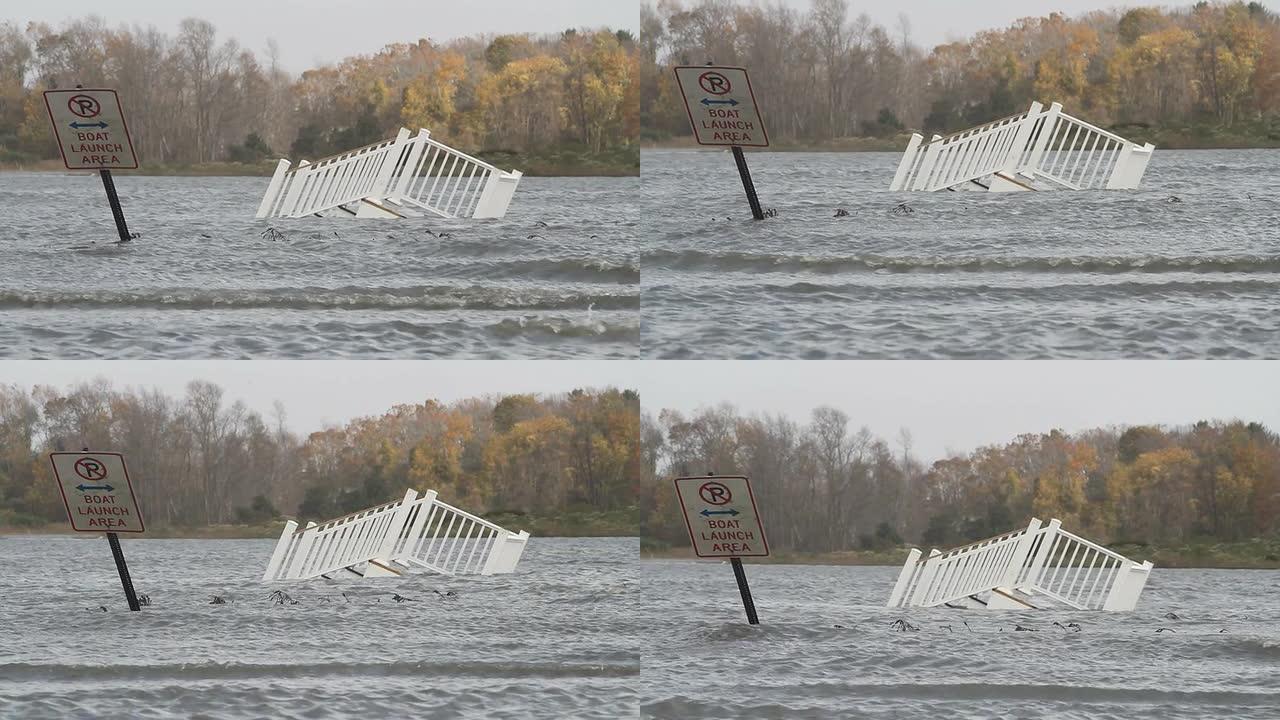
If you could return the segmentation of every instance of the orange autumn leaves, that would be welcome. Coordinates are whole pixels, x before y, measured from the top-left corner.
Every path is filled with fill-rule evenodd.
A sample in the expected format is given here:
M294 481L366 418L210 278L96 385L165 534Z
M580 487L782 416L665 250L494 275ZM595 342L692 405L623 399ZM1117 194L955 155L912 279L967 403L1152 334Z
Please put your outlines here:
M446 501L477 511L508 511L546 514L624 510L635 507L635 490L641 478L638 394L623 390L576 390L560 395L520 395L474 398L446 404L431 400L395 406L381 415L361 418L300 437L288 430L286 409L278 406L269 418L225 398L219 386L196 380L180 398L152 390L118 389L103 380L62 390L43 386L29 390L0 384L0 527L60 522L65 516L45 455L52 450L107 447L125 453L134 485L150 528L269 521L274 514L308 518L332 517L397 498L408 488L437 490Z
M1225 542L1264 537L1280 529L1280 437L1260 424L1240 422L1201 422L1178 428L1143 426L1023 434L1007 442L927 462L915 456L909 432L887 441L852 425L849 416L833 408L818 408L806 424L778 415L743 415L727 405L687 415L670 411L645 416L643 435L647 477L641 491L646 543L682 545L687 542L667 477L729 471L749 475L768 517L771 543L783 551L836 552L852 549L887 549L904 541L944 546L997 535L1025 524L1031 516L1060 519L1072 530L1104 542L1172 543L1207 538Z

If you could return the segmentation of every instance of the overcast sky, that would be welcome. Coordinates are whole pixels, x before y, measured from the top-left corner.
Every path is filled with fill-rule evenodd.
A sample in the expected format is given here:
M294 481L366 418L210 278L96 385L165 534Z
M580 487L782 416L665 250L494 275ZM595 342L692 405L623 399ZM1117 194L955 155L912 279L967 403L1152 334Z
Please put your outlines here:
M359 416L380 414L395 404L522 392L563 392L582 386L640 389L644 409L655 414L664 407L688 412L729 401L745 412L779 412L805 422L813 408L826 403L847 412L854 427L865 426L892 443L903 426L912 430L916 456L930 462L952 450L966 452L982 445L1005 442L1022 433L1148 423L1185 425L1200 419L1254 419L1280 431L1280 362L1137 361L854 361L436 361L7 361L0 363L0 384L50 384L60 387L98 377L110 378L119 387L158 387L179 396L191 379L206 379L224 386L228 401L239 399L268 418L276 398L285 404L291 428L303 434Z
M646 412L666 407L688 411L726 401L747 412L781 412L803 422L815 406L830 405L847 412L854 427L865 425L888 442L895 442L900 427L912 430L916 457L930 461L943 457L949 449L966 452L980 446L1006 442L1019 434L1059 428L1068 431L1123 424L1188 424L1200 419L1240 419L1261 421L1274 430L1280 430L1280 362L1172 361L934 361L834 362L816 361L745 361L729 364L702 361L642 363L638 382Z
M898 37L898 16L904 13L909 20L914 43L928 47L955 40L965 39L978 31L1005 27L1023 17L1048 15L1053 12L1061 12L1069 16L1077 16L1091 11L1144 6L1185 7L1194 4L1193 0L1169 2L1135 2L1100 0L919 0L868 1L849 0L851 15L867 14L873 21L889 30L892 36ZM811 7L811 0L777 0L788 6L804 11ZM1280 4L1274 0L1266 0L1261 4L1273 10Z
M357 54L372 54L389 43L414 41L424 36L438 41L469 35L527 32L542 33L558 32L570 27L607 27L638 32L639 0L377 0L368 3L355 0L220 0L211 3L192 0L117 0L107 3L90 0L59 0L55 2L5 2L0 5L0 20L11 20L24 27L28 21L42 21L56 25L65 20L97 14L113 27L122 24L152 25L173 36L181 19L198 16L215 24L222 39L232 38L263 56L269 37L278 41L282 66L295 73Z
M440 40L481 33L556 32L569 27L621 27L638 33L639 0L385 0L368 4L351 0L220 0L214 3L191 0L118 0L106 4L92 0L60 0L56 2L5 2L0 17L23 25L32 20L57 24L67 19L97 14L111 24L152 24L173 35L181 18L196 16L214 22L223 38L235 38L240 44L262 54L270 37L279 43L283 66L294 73L356 54L371 54L388 43L413 41L422 36ZM1148 5L1152 3L1095 0L918 0L868 1L850 0L851 16L865 13L896 35L899 13L909 18L915 43L930 47L949 40L965 38L980 30L1006 26L1018 18L1060 11L1074 16L1091 10ZM812 0L777 0L798 9L809 9ZM1178 8L1192 3L1188 1L1166 4ZM1275 10L1275 1L1263 3Z

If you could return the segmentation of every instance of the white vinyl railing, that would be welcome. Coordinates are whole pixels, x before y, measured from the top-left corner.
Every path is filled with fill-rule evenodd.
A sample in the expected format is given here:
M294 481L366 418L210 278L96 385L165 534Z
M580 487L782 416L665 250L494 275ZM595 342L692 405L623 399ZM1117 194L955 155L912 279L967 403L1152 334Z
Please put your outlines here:
M433 489L420 497L410 488L402 499L345 516L322 524L310 523L301 530L293 519L287 522L263 576L263 581L298 580L324 576L343 570L365 577L397 575L404 569L420 568L447 575L511 573L515 570L529 537L527 532L512 533L495 524L439 501Z
M1154 149L1150 143L1140 146L1064 113L1059 103L1053 103L1047 110L1037 101L1026 112L944 137L936 135L926 144L920 134L913 134L901 159L890 189L931 191L956 188L967 183L980 183L988 177L987 188L1002 190L1035 189L1015 177L1019 175L1029 181L1042 179L1060 187L1071 189L1133 189L1139 185Z
M403 130L395 139L373 144L311 163L303 160L291 171L289 160L281 159L260 205L256 217L302 217L349 204L371 196L378 196L392 174L409 132Z
M1031 111L999 120L945 137L936 136L921 149L922 136L913 134L890 189L935 190L982 178L1002 170L1009 170L1010 159L1016 149L1026 145L1026 135L1032 130L1026 121L1039 113L1039 103L1033 103Z
M1133 189L1138 187L1154 149L1152 145L1139 146L1112 133L1060 112L1060 106L1056 102L1038 122L1029 154L1019 171L1035 178L1043 178L1068 189Z
M906 599L908 604L930 606L952 602L1008 583L1010 569L1025 563L1029 538L1027 530L1021 530L943 553L933 551L926 563L910 562L904 566L904 574L911 575L899 594L896 587L889 606L898 606L900 600ZM913 549L915 559L919 558L919 551ZM909 565L911 572L906 574Z
M999 607L1032 606L1038 595L1079 610L1133 610L1152 567L1151 562L1135 563L1121 555L1061 529L1057 519L1042 527L1040 520L1032 518L1027 528L944 552L934 550L922 562L920 549L912 549L890 596L888 607L932 607L969 599Z
M496 218L505 215L522 175L519 171L506 172L432 139L426 128L413 135L403 127L395 138L310 163L304 160L293 168L288 160L280 160L257 212L256 217L299 217L330 214L364 217L402 217L427 213L442 217Z
M448 575L475 574L492 574L496 572L510 572L518 561L528 534L513 534L495 524L432 498L433 502L416 502L404 522L408 531L397 536L391 552L396 561Z
M420 130L417 144L406 159L405 166L410 171L399 173L396 186L391 196L392 202L404 202L443 217L472 217L477 218L502 217L522 176L518 171L504 172L489 164L453 149L430 138L427 130Z

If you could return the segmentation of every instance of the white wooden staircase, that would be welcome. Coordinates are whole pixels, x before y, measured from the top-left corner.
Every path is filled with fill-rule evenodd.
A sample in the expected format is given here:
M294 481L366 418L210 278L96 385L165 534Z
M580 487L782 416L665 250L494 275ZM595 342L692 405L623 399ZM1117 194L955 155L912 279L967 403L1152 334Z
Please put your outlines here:
M505 172L488 163L458 151L431 138L428 130L421 128L415 136L403 127L395 138L311 162L303 160L294 168L289 161L281 158L255 216L259 218L276 217L298 218L310 215L392 218L431 216L450 218L496 218L504 216L521 178L520 171Z
M912 548L889 598L888 607L934 607L948 605L976 606L994 609L1033 609L1057 605L1083 610L1127 611L1135 608L1153 566L1150 562L1136 563L1117 553L1061 529L1057 518L1045 526L1034 517L1026 528L943 552L933 549L923 561L921 550Z
M512 573L517 565L529 538L529 532L512 533L497 525L438 500L436 491L431 490L420 496L410 488L402 499L318 524L312 522L300 530L293 519L287 522L263 576L263 582L306 579L347 575L365 577L395 576L414 571L425 571L446 575L478 574L483 575Z
M903 155L890 187L893 191L926 191L972 189L1007 192L1057 188L1078 190L1093 189L1133 189L1139 186L1155 147L1149 143L1141 146L1062 112L1061 104L1053 103L1047 110L1034 101L1028 111L943 137L936 135L927 143L920 134L913 134Z

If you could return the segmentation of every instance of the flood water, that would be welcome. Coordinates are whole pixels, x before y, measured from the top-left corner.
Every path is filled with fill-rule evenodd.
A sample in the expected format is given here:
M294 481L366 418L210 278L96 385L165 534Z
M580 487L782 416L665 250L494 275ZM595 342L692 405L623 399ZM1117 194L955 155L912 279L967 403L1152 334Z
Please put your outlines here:
M993 194L974 192L892 193L887 190L900 156L896 153L749 153L748 158L763 207L777 209L777 217L753 223L731 156L720 151L645 151L642 156L642 208L646 222L643 265L643 340L648 356L684 358L1252 358L1280 356L1280 313L1275 312L1280 282L1280 150L1156 151L1140 190ZM893 208L905 201L914 212L896 215Z
M0 357L37 358L487 358L620 358L637 356L639 336L638 210L632 202L639 178L523 178L507 216L500 220L310 218L254 220L268 178L116 177L129 228L143 237L121 248L107 245L118 238L98 176L0 172Z
M636 539L531 539L515 574L457 579L428 575L365 581L313 581L268 586L258 582L275 540L122 540L137 591L148 594L153 604L136 613L128 612L105 538L89 537L0 537L0 629L0 719L257 717L270 718L634 718L639 701L636 687L641 655L635 579ZM298 604L277 605L267 597L273 589L284 589ZM215 594L227 603L209 604Z
M1272 719L1280 716L1280 635L1280 571L1154 570L1136 612L1112 613L1049 610L1034 612L884 608L899 568L765 565L746 565L761 624L747 625L729 564L647 560L640 565L651 643L645 647L641 683L644 717L687 720L702 718L973 718L1086 718L1104 720L1192 718ZM920 630L897 633L890 625L901 618ZM1052 623L1079 623L1080 632L1063 630Z

